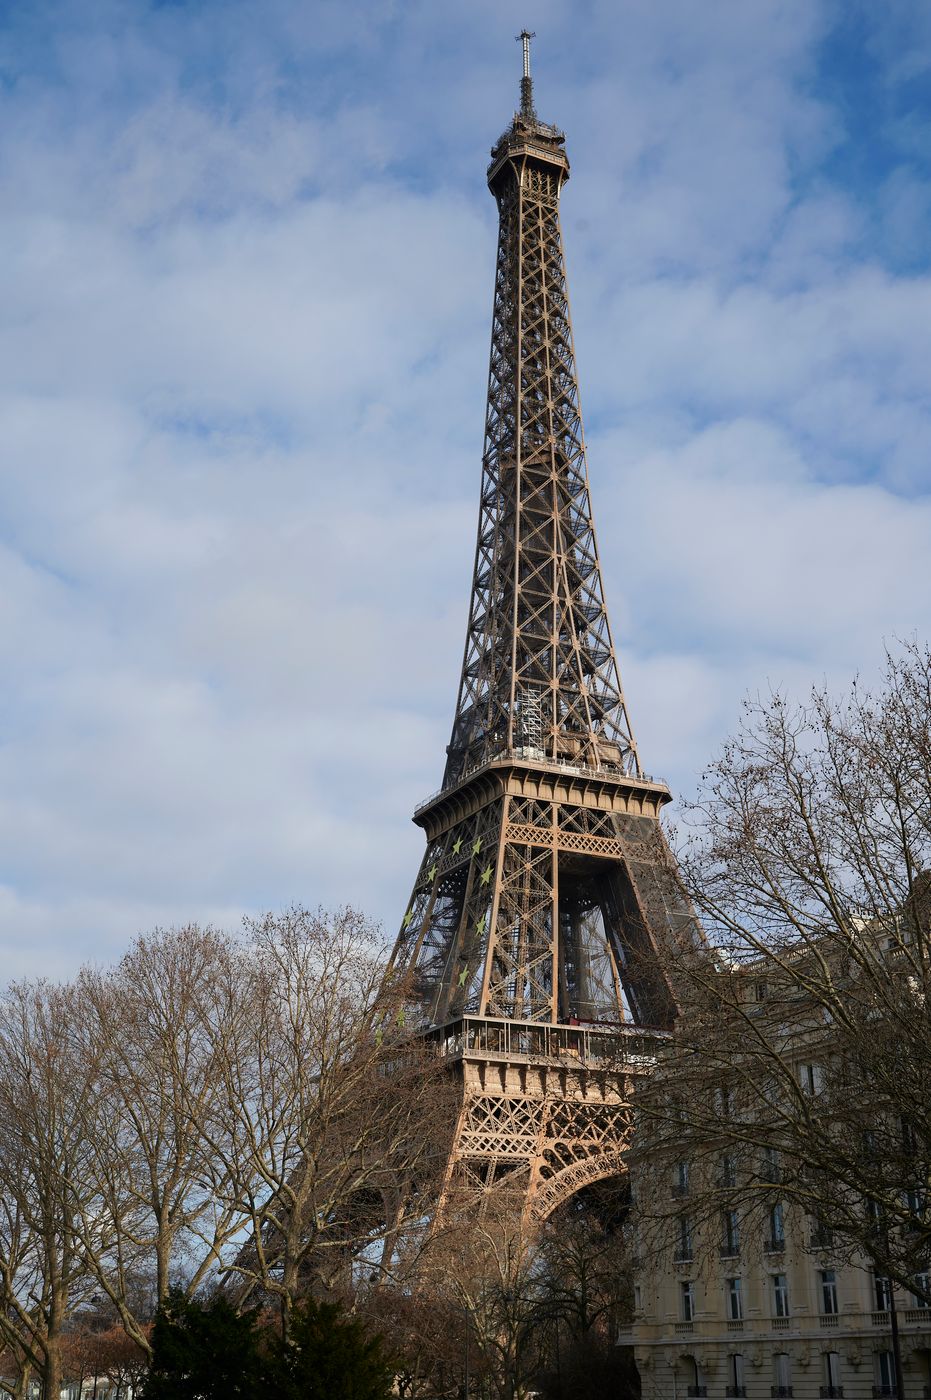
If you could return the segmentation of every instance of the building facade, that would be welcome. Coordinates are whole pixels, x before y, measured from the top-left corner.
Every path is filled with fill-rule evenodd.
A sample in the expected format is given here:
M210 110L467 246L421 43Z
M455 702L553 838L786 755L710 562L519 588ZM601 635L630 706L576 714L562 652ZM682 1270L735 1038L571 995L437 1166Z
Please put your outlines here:
M775 1202L772 1211L773 1238L743 1240L739 1220L725 1218L723 1242L691 1225L687 1188L682 1194L681 1234L642 1269L635 1291L635 1321L625 1340L634 1344L644 1400L667 1400L690 1396L767 1398L777 1396L808 1400L835 1397L853 1400L895 1395L891 1309L894 1304L903 1362L903 1400L925 1400L931 1393L931 1312L918 1298L896 1289L893 1297L887 1280L875 1277L863 1263L840 1258L818 1234L816 1221L794 1219Z
M906 1156L893 1157L894 1139L911 1141L896 1106L863 1095L863 1083L844 1076L851 1049L810 987L811 944L805 955L775 960L767 975L756 962L705 979L707 993L730 1006L731 1025L746 1032L743 1052L736 1036L727 1041L729 1079L716 1079L701 1053L702 1035L682 1037L697 1054L661 1063L648 1091L658 1097L643 1109L631 1162L638 1254L634 1321L623 1340L634 1346L644 1400L676 1400L687 1396L865 1400L885 1396L914 1400L931 1398L931 1311L927 1273L907 1273L917 1292L894 1286L866 1258L865 1242L884 1238L887 1254L902 1259L914 1240L911 1270L923 1268L927 1219L926 1152L919 1141ZM821 1172L813 1170L803 1128L795 1139L798 1156L772 1146L772 1139L792 1142L792 1121L810 1114L816 1124L839 1123L844 1146L860 1135L863 1152L884 1142L877 1174L903 1213L893 1223L888 1205L856 1188L838 1197L831 1179L840 1177L840 1153ZM863 950L878 950L871 968L880 979L893 976L902 931L892 940L861 924ZM832 953L819 964L850 991L850 977ZM845 1238L830 1223L842 1200L853 1205ZM702 1033L714 1037L715 1021L704 1018ZM901 1386L896 1386L896 1352L901 1364Z

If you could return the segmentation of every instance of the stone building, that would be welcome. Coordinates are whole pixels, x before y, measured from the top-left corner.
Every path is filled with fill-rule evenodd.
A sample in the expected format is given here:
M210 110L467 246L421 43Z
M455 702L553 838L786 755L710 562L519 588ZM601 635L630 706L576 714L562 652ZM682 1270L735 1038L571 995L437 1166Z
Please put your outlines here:
M763 983L758 963L721 970L721 996L731 998L732 1024L745 1027L748 1047L743 1056L733 1040L729 1085L709 1074L699 1040L692 1040L693 1055L660 1065L648 1091L667 1107L665 1122L652 1132L648 1120L637 1129L631 1167L638 1258L634 1322L621 1340L634 1347L644 1400L679 1400L687 1396L863 1400L896 1395L896 1332L901 1363L901 1400L928 1400L931 1395L931 1314L927 1273L907 1273L919 1293L904 1289L874 1271L864 1253L830 1227L831 1182L766 1143L765 1122L785 1118L786 1098L809 1108L819 1122L843 1120L843 1144L857 1137L886 1144L887 1185L901 1211L893 1228L873 1197L854 1196L857 1217L864 1221L859 1243L895 1228L897 1240L915 1239L914 1260L923 1258L928 1225L926 1142L915 1145L916 1174L911 1177L908 1156L892 1156L894 1141L906 1128L892 1107L846 1093L853 1106L844 1118L844 1050L835 1019L798 988L807 981L803 962L787 958L779 985ZM860 924L877 975L896 977L908 932ZM756 1047L770 1047L785 1076L775 1090L763 1056L748 1046L755 1039ZM837 987L851 987L849 968ZM831 1160L837 1178L839 1155Z
M687 1396L746 1397L753 1400L779 1396L807 1400L835 1397L854 1400L894 1394L891 1305L895 1307L903 1360L903 1400L924 1400L931 1395L931 1311L914 1296L895 1290L860 1263L846 1261L832 1251L829 1239L819 1236L817 1222L788 1213L776 1200L770 1210L771 1238L743 1239L740 1220L725 1212L722 1239L690 1222L687 1161L681 1162L669 1187L682 1203L681 1233L643 1266L635 1290L635 1322L623 1340L634 1345L644 1400L679 1400Z

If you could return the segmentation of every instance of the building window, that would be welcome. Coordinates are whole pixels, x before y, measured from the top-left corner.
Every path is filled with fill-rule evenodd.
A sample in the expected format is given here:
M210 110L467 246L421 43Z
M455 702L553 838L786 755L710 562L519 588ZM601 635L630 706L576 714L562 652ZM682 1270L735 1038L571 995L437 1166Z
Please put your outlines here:
M811 1216L811 1230L810 1243L812 1248L830 1248L833 1243L833 1233L829 1226L818 1216Z
M717 1103L720 1117L724 1119L729 1119L732 1114L732 1095L729 1086L720 1086L717 1091Z
M634 1284L634 1307L635 1313L639 1314L642 1313L642 1289L640 1284Z
M788 1318L790 1313L787 1275L779 1273L771 1276L772 1280L772 1287L774 1316L778 1318Z
M821 1067L817 1064L808 1061L799 1066L800 1083L803 1090L806 1094L814 1095L820 1091L822 1084Z
M744 1356L740 1353L729 1356L728 1370L730 1382L726 1387L726 1395L730 1397L741 1397L746 1396L744 1362Z
M759 981L755 983L754 990L754 994L756 1002L761 1002L765 1000L767 996L767 984L763 981Z
M729 1319L737 1321L743 1319L742 1289L740 1277L725 1279L728 1313Z
M722 1217L723 1229L722 1256L731 1257L739 1254L739 1224L738 1213L733 1210L724 1211Z
M843 1393L840 1377L840 1355L836 1352L826 1352L824 1356L824 1372L825 1384L822 1394L831 1397L840 1397Z
M891 1287L889 1278L879 1275L874 1275L873 1279L874 1299L874 1307L876 1311L888 1311L891 1306Z
M761 1166L761 1174L766 1182L777 1184L781 1181L780 1160L778 1152L773 1147L767 1147L763 1150Z
M685 1262L692 1259L692 1240L691 1223L689 1217L681 1214L678 1218L678 1238L676 1248L676 1261Z
M792 1397L791 1370L791 1365L789 1353L774 1353L774 1379L773 1394L782 1397Z
M673 1190L676 1196L684 1196L688 1194L689 1188L689 1165L688 1161L681 1161L676 1164L675 1179Z
M707 1395L707 1389L704 1384L700 1367L697 1359L694 1356L687 1358L691 1363L691 1367L693 1375L692 1383L688 1384L686 1394L690 1397L703 1397Z
M914 1300L914 1304L916 1308L926 1308L929 1306L928 1299L928 1295L931 1294L931 1275L927 1272L919 1272L914 1277L916 1291L913 1296Z
M895 1392L895 1375L893 1353L888 1350L875 1353L875 1374L876 1382L874 1390L874 1395L885 1396L892 1396Z
M925 1214L927 1204L925 1191L920 1187L912 1187L905 1192L905 1204L907 1209L917 1222L921 1221Z
M694 1285L692 1281L685 1281L680 1284L680 1303L682 1320L689 1323L693 1322L695 1310Z
M768 1243L770 1248L777 1251L783 1249L785 1245L785 1234L784 1211L782 1203L777 1202L771 1207L769 1215L769 1239Z
M736 1186L736 1166L735 1159L731 1156L727 1155L721 1158L721 1185L726 1188Z
M821 1292L821 1315L836 1315L838 1311L838 1300L836 1274L834 1270L822 1270L820 1274Z

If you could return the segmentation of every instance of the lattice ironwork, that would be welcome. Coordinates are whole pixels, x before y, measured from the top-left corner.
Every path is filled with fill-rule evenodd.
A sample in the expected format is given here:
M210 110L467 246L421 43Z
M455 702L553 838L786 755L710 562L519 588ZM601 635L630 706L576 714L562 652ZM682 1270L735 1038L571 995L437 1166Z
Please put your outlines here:
M521 112L494 149L488 182L499 206L499 232L480 512L473 588L459 696L445 775L446 784L500 752L517 750L599 766L607 761L629 775L641 772L611 639L591 510L559 215L559 193L569 171L561 134Z
M624 698L606 610L590 500L559 216L559 197L569 172L562 132L537 120L528 72L522 85L522 107L493 149L487 180L500 214L477 547L461 680L442 790L418 809L415 818L427 831L427 849L397 941L392 966L428 1026L441 1027L467 1015L549 1025L573 1021L669 1028L676 1012L669 966L697 933L682 899L657 817L669 790L643 774ZM462 1180L484 1190L504 1176L531 1192L559 1193L547 1182L583 1179L595 1160L617 1166L627 1133L626 1091L617 1080L614 1106L560 1089L539 1098L508 1083L487 1081L479 1094L468 1079L453 1161Z

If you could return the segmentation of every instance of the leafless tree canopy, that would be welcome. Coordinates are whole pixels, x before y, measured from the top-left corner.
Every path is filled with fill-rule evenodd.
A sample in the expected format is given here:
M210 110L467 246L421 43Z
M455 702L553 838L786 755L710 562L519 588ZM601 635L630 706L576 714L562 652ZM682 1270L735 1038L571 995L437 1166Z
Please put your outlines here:
M703 795L690 814L695 834L682 853L682 878L710 936L710 950L685 958L679 968L682 1014L671 1054L640 1103L641 1216L669 1227L694 1229L721 1230L725 1212L737 1210L761 1246L775 1207L795 1214L809 1241L858 1255L927 1301L931 1227L927 1206L931 1169L931 1014L928 1001L931 891L931 652L911 642L889 655L882 687L870 694L856 684L841 702L817 691L807 706L792 707L777 695L748 703L742 728L705 775ZM684 1160L689 1174L688 1205L676 1200L675 1174Z
M247 926L243 938L195 927L146 934L111 970L85 969L72 985L13 984L0 999L0 1329L9 1389L23 1394L29 1373L41 1375L47 1395L56 1395L90 1311L106 1307L128 1341L125 1363L131 1367L150 1352L149 1321L170 1287L226 1287L236 1296L275 1302L285 1328L295 1300L310 1288L346 1289L359 1269L389 1278L403 1270L421 1242L429 1202L436 1198L456 1088L430 1046L409 1035L405 1010L383 983L386 951L374 927L351 909L332 914L294 909Z

